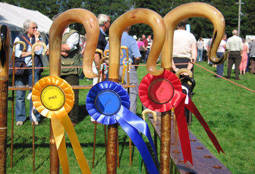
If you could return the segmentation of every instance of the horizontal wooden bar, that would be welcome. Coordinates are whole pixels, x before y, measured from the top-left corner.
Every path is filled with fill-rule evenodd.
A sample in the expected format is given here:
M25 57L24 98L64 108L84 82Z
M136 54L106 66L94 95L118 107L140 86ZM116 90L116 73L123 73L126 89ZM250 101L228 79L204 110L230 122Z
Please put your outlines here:
M185 163L184 163L181 149L179 141L179 138L175 135L177 135L173 123L173 119L171 125L172 123L171 138L171 157L177 168L181 174L188 174L186 173L193 174L231 174L231 172L213 155L210 152L189 130L189 132L191 148L193 161L193 167L189 162ZM152 116L148 116L149 120L153 126L158 136L161 137L161 120L159 116L157 120L158 121L154 121ZM209 142L209 137L208 140Z
M9 85L8 90L32 90L32 87L30 86L10 86ZM89 89L93 87L93 85L82 85L80 86L76 85L75 87L75 85L71 87L74 89ZM125 88L130 88L135 87L135 85L121 85Z

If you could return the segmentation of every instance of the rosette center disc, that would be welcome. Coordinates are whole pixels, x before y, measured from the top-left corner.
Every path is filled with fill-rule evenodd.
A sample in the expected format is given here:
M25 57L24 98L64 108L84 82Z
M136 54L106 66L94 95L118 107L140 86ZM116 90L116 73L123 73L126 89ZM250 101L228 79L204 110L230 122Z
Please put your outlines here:
M98 94L95 100L95 106L98 111L103 114L109 116L114 114L118 112L120 108L121 104L121 101L119 96L113 91L109 90L105 90Z
M59 87L55 86L48 86L42 90L41 97L41 101L42 103L45 107L46 108L50 110L58 110L64 105L65 101L65 96L63 92Z
M169 80L161 78L154 80L149 86L148 95L151 100L156 103L160 104L164 104L168 102L172 99L174 92L174 88L172 84Z

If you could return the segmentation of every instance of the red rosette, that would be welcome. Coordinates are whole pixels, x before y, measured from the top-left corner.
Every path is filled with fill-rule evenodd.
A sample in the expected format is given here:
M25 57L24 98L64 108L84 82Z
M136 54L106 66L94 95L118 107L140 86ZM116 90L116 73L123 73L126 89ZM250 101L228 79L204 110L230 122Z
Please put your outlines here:
M154 76L150 74L147 74L142 80L139 86L139 96L141 101L144 106L154 111L159 112L165 112L171 110L171 108L178 106L178 105L182 100L185 96L182 92L181 82L180 81L176 75L172 72L165 70L162 74L158 76Z
M192 112L196 117L204 128L206 132L216 148L218 152L223 151L218 141L215 136L212 132L193 102L189 99L188 105L184 102L186 95L182 92L182 88L181 83L177 76L173 73L167 70L165 70L162 74L158 76L154 76L148 73L142 80L139 87L139 96L141 101L144 106L154 111L159 112L165 112L170 111L174 106L175 110L174 113L175 113L180 141L183 154L184 162L189 161L192 165L192 157L189 138L188 129L186 121L184 112L184 108L186 108Z

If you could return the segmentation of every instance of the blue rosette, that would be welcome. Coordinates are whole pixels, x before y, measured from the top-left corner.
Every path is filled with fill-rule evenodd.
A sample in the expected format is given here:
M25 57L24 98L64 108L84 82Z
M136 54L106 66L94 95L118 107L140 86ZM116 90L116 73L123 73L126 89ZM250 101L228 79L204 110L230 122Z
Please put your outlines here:
M159 174L158 170L148 149L147 146L142 137L139 133L143 134L147 137L156 157L156 163L158 164L157 154L155 148L150 132L149 128L146 122L142 119L133 113L129 109L130 104L129 100L129 96L126 90L120 85L114 82L110 81L104 81L99 83L92 87L87 96L86 105L87 110L90 116L98 122L105 125L119 124L124 131L125 131L139 151L150 174Z

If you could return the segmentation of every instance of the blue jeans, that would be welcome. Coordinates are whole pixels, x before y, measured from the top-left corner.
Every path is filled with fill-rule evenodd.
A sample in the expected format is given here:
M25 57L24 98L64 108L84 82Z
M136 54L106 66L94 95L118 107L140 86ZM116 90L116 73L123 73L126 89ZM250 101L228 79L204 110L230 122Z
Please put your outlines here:
M216 70L217 75L223 76L224 72L224 61L222 64L218 64ZM216 54L218 58L223 58L224 53L222 52L217 52Z
M23 121L23 123L26 119L26 110L25 99L26 91L24 90L17 90L16 93L16 109L15 111L16 121ZM15 79L15 86L23 86L27 85L32 86L32 70L28 69L30 70L26 70L24 75L22 76L16 76ZM35 70L34 82L36 83L39 80L40 76L40 70ZM31 122L32 120L31 114L32 108L32 99L30 99L30 105L29 116ZM40 121L40 115L36 110L35 116L38 122Z
M203 49L198 49L197 52L197 62L202 61L203 55Z

